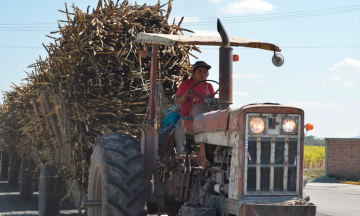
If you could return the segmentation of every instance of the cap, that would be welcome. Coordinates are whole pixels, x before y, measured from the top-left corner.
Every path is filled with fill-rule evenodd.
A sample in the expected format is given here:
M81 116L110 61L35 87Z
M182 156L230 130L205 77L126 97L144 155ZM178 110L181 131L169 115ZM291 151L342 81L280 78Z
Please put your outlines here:
M192 70L193 70L194 73L196 69L196 68L201 67L199 66L206 67L208 70L211 69L211 66L206 63L207 62L201 61L197 61L193 66Z

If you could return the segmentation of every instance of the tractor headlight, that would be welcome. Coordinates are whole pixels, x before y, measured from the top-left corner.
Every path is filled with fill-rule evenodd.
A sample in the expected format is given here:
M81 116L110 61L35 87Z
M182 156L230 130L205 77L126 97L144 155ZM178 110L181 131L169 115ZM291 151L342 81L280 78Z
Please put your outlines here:
M249 124L250 130L254 133L259 133L263 132L263 131L265 128L265 123L263 119L259 117L255 117L251 119Z
M293 132L296 128L296 124L295 120L294 120L290 118L287 118L283 120L282 127L283 131L289 133Z

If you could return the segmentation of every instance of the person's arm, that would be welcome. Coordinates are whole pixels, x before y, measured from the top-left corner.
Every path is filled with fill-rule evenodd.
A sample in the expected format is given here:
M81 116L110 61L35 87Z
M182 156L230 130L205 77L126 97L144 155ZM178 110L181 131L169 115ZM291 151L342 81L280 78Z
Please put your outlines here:
M215 93L214 89L211 83L207 83L209 84L209 94L212 95ZM215 98L215 94L213 97Z
M186 90L184 95L180 96L179 95L175 96L175 105L180 104L182 105L186 100L187 98L191 96L191 91L192 90L188 89Z

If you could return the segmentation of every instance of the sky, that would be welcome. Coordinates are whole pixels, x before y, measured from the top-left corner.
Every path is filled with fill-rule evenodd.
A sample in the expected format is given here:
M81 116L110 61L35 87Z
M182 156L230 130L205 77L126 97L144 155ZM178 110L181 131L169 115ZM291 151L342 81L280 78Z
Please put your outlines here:
M314 123L314 130L306 134L321 137L349 138L360 135L360 2L356 0L319 0L315 1L307 0L298 1L270 0L174 0L170 17L178 22L181 16L186 16L181 27L193 30L198 35L218 35L216 31L216 19L220 18L229 36L252 39L275 44L280 47L286 63L281 67L276 67L270 62L274 52L257 49L234 47L234 54L239 54L240 60L233 63L233 86L234 94L232 109L251 103L271 102L300 107L305 111L305 123ZM32 71L28 66L41 56L45 58L46 52L41 43L48 44L53 41L45 36L57 28L57 21L67 19L58 9L65 10L64 1L56 0L49 1L37 0L20 0L16 1L3 1L0 10L0 90L10 90L11 83L19 84L26 75L23 71ZM193 52L197 57L211 65L209 79L218 81L218 47L201 46L202 53ZM98 0L73 0L67 2L70 11L73 4L86 12L87 6L96 7ZM136 4L156 4L158 0L139 0ZM129 0L130 4L135 4L134 0ZM196 59L192 58L190 62L195 63Z

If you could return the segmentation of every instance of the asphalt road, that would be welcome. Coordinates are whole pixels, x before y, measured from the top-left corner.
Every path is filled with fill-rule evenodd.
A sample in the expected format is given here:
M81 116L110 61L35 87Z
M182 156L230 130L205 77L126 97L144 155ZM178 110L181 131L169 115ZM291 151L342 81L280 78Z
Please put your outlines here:
M360 185L353 185L338 183L308 183L306 187L308 195L309 195L311 200L317 207L317 216L360 216ZM21 201L19 197L19 187L10 187L7 183L7 179L0 178L0 216L17 216L19 215L34 216L38 215L38 192L35 192L31 200L27 201ZM65 216L78 216L76 207L68 201L65 201L62 206L60 215Z
M339 183L308 183L306 186L307 193L310 197L310 202L313 202L317 207L317 216L360 216L360 185L354 185Z
M38 216L38 192L35 192L31 200L27 201L21 201L19 195L19 186L12 187L8 186L7 179L0 178L0 216L16 216L20 215L25 216ZM61 208L61 216L78 216L76 207L69 202L71 201L65 200Z

